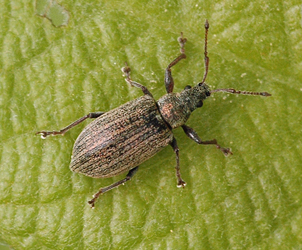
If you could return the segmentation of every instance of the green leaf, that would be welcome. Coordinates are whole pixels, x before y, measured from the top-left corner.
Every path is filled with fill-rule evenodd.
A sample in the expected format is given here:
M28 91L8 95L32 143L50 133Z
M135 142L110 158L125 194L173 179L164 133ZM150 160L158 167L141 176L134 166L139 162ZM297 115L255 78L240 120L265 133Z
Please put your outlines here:
M36 13L41 16L49 19L55 27L66 26L68 23L69 17L69 13L60 5L54 0L37 0L36 3Z
M1 24L0 99L0 242L16 249L297 249L302 245L302 162L301 158L302 42L301 3L296 1L238 1L234 2L218 1L80 1L58 1L71 16L66 27L55 27L48 19L39 17L32 1L2 1L0 5ZM34 133L43 130L58 130L90 112L109 110L142 95L140 90L127 85L120 69L126 61L132 68L132 79L145 85L157 99L165 94L164 81L164 69L179 53L178 37L182 31L189 41L185 46L187 58L172 68L175 85L174 92L179 92L187 85L195 85L203 78L204 26L205 19L209 20L208 50L210 59L210 67L207 82L213 88L234 88L239 90L264 91L271 93L271 97L248 96L217 93L206 100L202 108L194 112L187 124L204 140L217 139L220 145L232 148L233 156L226 157L213 146L198 145L188 138L180 128L174 131L180 150L181 174L187 185L185 189L176 189L175 156L170 146L140 166L140 170L129 183L105 194L99 199L94 210L86 203L97 190L121 179L124 175L106 179L93 179L69 171L69 164L73 144L79 133L89 121L80 124L62 137L58 136L43 140Z

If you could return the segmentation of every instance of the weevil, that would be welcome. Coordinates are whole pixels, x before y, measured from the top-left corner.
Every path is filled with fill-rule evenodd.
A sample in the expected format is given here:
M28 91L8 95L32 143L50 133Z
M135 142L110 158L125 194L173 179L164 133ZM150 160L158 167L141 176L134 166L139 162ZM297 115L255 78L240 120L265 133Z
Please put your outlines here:
M207 49L207 41L209 24L206 19L205 28L204 61L205 69L202 81L193 87L187 86L179 93L173 93L174 81L172 75L171 68L181 60L186 58L184 47L187 39L183 37L183 32L178 39L180 46L180 55L166 67L164 80L167 93L157 101L153 97L151 93L146 87L130 78L130 67L126 64L122 69L126 80L130 85L141 89L144 95L119 107L107 112L93 112L77 120L59 131L40 131L35 134L41 134L43 139L49 135L64 135L68 130L89 118L94 118L95 120L85 127L76 140L74 144L70 168L74 172L80 173L93 178L103 178L112 177L128 171L125 178L99 190L88 203L93 207L98 197L102 194L130 180L143 162L150 158L169 145L173 148L176 158L176 174L178 187L185 187L186 183L181 177L180 171L179 150L176 140L171 130L181 126L187 136L198 144L213 145L220 150L226 156L232 154L231 149L222 147L218 144L216 139L205 141L201 140L195 131L185 124L191 114L194 110L203 106L203 101L215 92L226 92L234 94L259 95L267 97L272 95L266 92L257 92L241 91L233 89L219 89L211 90L205 82L208 73L209 63L209 59Z

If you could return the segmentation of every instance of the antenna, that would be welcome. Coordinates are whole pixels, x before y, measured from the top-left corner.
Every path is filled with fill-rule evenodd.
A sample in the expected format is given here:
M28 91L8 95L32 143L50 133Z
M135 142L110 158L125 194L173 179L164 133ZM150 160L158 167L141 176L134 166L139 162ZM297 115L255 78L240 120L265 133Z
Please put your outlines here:
M208 35L209 23L207 19L205 22L205 42L204 53L205 57L204 58L205 70L202 82L198 84L201 85L205 82L208 72L209 64L209 57L206 55L208 54L207 51L207 37Z
M236 90L231 88L229 89L217 89L209 91L212 93L217 92L226 92L234 94L252 95L269 96L271 96L271 94L267 92L258 92L244 91Z
M200 86L204 84L208 73L209 65L209 57L206 55L208 54L207 49L207 40L208 36L209 24L208 20L206 19L204 27L205 27L205 36L204 55L204 64L205 69L203 79L198 85ZM211 90L210 93L221 92L226 92L234 94L253 95L267 96L271 96L271 94L267 92L258 92L244 91L236 90L232 88L228 89L219 89Z

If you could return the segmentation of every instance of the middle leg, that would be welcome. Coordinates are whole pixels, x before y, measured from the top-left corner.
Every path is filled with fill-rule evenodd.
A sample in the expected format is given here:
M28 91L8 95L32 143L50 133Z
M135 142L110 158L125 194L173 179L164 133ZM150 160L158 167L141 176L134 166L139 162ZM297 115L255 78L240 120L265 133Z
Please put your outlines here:
M176 174L178 182L177 187L184 187L186 186L186 182L181 178L180 170L179 157L179 150L176 139L173 136L173 139L170 145L171 145L176 155L176 165L175 170L176 168Z
M131 80L130 75L131 70L127 63L126 62L126 66L122 68L122 70L126 77L126 79L125 79L130 85L141 89L144 94L153 97L151 93L146 87L141 84Z

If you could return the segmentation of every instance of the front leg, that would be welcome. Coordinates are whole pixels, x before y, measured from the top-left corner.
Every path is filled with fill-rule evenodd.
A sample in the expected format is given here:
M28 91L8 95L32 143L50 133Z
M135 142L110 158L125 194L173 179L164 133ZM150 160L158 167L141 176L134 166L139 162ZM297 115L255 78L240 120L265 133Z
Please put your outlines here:
M178 182L177 187L184 187L186 186L186 182L182 180L180 172L179 155L179 149L177 145L176 139L173 136L173 139L170 145L171 145L176 155L176 165L175 170L176 168L176 174Z
M186 58L184 47L187 40L187 39L183 37L183 33L181 33L181 37L178 38L178 42L179 42L181 48L180 49L181 54L175 59L170 63L166 69L165 74L165 85L167 93L172 93L173 91L174 85L174 81L172 75L171 68L175 65L181 60Z
M215 145L217 149L221 150L225 156L227 156L232 153L230 149L231 148L224 148L222 147L218 144L216 139L215 139L208 141L202 141L195 131L191 128L186 125L182 125L182 127L185 133L189 138L193 140L197 143L199 144L210 145Z

